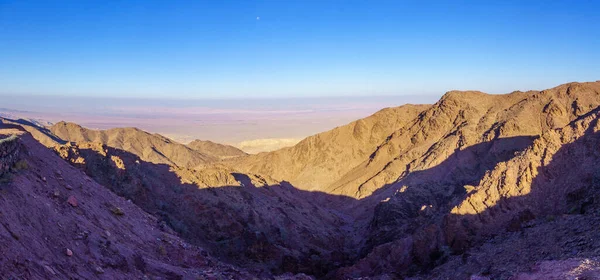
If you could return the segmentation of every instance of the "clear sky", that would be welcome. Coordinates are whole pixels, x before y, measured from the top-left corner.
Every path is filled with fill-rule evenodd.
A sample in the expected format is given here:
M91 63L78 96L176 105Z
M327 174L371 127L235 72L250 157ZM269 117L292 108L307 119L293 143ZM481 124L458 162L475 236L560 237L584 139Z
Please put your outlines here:
M477 89L493 93L546 88L570 81L600 80L600 5L598 1L344 1L307 0L239 1L66 1L12 1L0 0L0 94L28 94L82 96L212 98L430 94L439 94L452 89Z

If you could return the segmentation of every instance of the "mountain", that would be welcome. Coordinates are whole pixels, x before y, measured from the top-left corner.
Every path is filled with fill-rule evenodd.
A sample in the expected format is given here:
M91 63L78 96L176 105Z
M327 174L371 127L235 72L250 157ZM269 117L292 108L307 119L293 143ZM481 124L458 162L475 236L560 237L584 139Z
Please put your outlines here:
M600 266L596 259L600 250L599 233L594 229L600 226L600 208L597 203L600 199L600 174L597 167L600 163L598 148L600 144L600 106L560 128L548 131L535 140L529 147L508 161L493 168L476 185L468 187L465 199L451 208L445 219L445 224L441 227L453 251L459 253L474 245L468 254L475 256L464 261L451 258L449 262L437 268L436 274L458 273L465 275L476 273L477 262L485 262L492 278L507 278L516 271L526 271L535 260L534 270L522 274L516 279L567 279L565 276L596 279L600 276Z
M460 92L456 91L448 92L433 106L425 105L419 106L409 105L384 110L369 117L335 129L309 137L293 147L244 158L231 164L239 169L269 175L279 180L287 180L300 189L315 190L361 198L368 196L385 185L397 181L401 175L435 166L459 149L503 137L540 135L544 130L560 127L596 106L600 100L596 93L600 84L596 83L570 83L546 91L515 92L508 94L489 94L473 91Z
M167 164L192 168L210 162L217 161L218 157L203 153L203 152L173 141L165 137L158 134L153 134L134 128L118 128L106 130L94 130L88 129L73 123L59 122L48 128L51 133L63 140L74 142L95 142L100 143L138 155L141 159L149 162Z
M92 177L97 187L116 194L153 217L160 228L172 229L178 238L231 265L237 274L251 273L253 277L309 277L328 279L542 279L573 277L595 278L599 273L600 234L596 229L600 224L600 173L595 169L600 163L600 86L599 82L571 83L540 91L514 92L506 94L488 94L476 91L450 91L433 105L406 105L382 110L368 117L304 139L295 146L271 152L220 159L225 153L222 145L202 145L201 152L177 143L160 144L161 137L141 131L113 133L91 131L64 123L48 129L21 121L5 121L26 130L54 151L53 155L83 172L68 173L77 182ZM158 161L142 151L181 149L192 152L166 153ZM37 164L32 172L45 172L55 164ZM39 207L44 207L47 198L33 192L32 202L40 199ZM28 224L11 218L11 228ZM193 161L196 154L205 155L207 159ZM37 157L41 152L33 150L26 156ZM161 259L156 253L148 252L148 258ZM5 165L15 169L22 164L10 163Z
M464 171L448 169L446 163L392 185L399 189L394 195L377 205L366 242L377 242L364 259L347 271L361 275L365 265L378 268L364 270L364 276L390 271L400 272L398 268L405 269L416 264L420 267L435 267L457 254L465 258L476 252L480 255L478 260L471 260L469 271L462 271L463 275L477 273L472 267L486 258L492 278L502 278L510 276L508 267L523 269L550 256L560 259L567 257L590 257L600 250L600 243L593 242L576 245L581 236L581 224L588 222L592 228L600 211L594 203L599 198L596 167L600 160L597 150L599 108L578 118L561 129L551 129L528 144L508 158L501 159L472 183L462 183L439 179L436 174L444 174L449 177L464 175ZM532 250L519 258L512 255L524 245ZM509 249L502 261L492 261L500 251ZM445 273L458 273L457 267L447 266ZM541 237L554 228L557 233L552 237ZM565 244L561 247L549 246L559 240ZM390 250L397 253L393 258L389 258ZM450 168L456 165L452 162L448 162ZM510 142L521 139L508 138ZM464 265L465 259L458 262ZM570 254L577 249L577 254Z
M284 182L279 182L265 176L241 173L221 165L207 166L201 169L191 169L143 161L134 154L98 143L88 142L74 145L70 143L54 148L57 154L115 193L131 201L149 213L157 217L161 223L174 229L190 242L206 248L214 255L231 263L251 269L260 269L277 274L288 272L322 275L335 267L334 262L344 263L353 252L353 240L347 230L340 230L341 226L349 228L352 221L324 206L345 199L332 196L324 196L318 193L303 192Z
M328 191L327 187L337 181L370 156L375 150L390 134L404 126L424 110L430 107L429 105L405 105L400 107L383 109L371 116L331 130L306 138L293 147L285 148L273 152L258 154L232 161L232 165L241 170L261 174L268 174L274 178L288 181L300 189L311 190Z
M222 159L238 157L243 156L247 154L241 150L232 146L212 142L212 141L195 140L187 144L188 147L192 149L207 155L217 158Z
M73 278L96 279L141 279L145 278L176 279L190 278L199 279L215 278L220 279L253 279L253 274L218 261L201 248L187 243L168 227L161 226L158 220L135 205L116 195L61 159L54 153L36 141L19 127L2 125L0 129L0 138L12 134L19 135L7 141L0 141L0 162L3 167L10 167L1 171L0 194L0 246L2 250L0 257L0 274L7 279L68 279Z
M384 274L407 276L425 272L443 262L440 258L446 254L463 254L490 236L503 232L534 217L567 213L568 207L552 204L546 212L531 211L531 216L520 207L508 206L499 211L512 223L500 222L494 226L461 219L457 224L479 225L459 230L447 224L466 213L478 213L494 205L487 197L494 189L486 189L477 197L467 197L468 193L478 189L490 171L507 164L519 154L535 145L548 145L563 146L569 143L538 142L540 138L567 127L588 114L600 105L600 82L589 83L572 83L541 91L513 92L508 94L492 95L474 91L452 91L445 94L436 104L413 111L413 118L409 114L387 135L375 139L384 139L376 145L360 145L360 132L356 138L344 137L342 142L335 139L337 135L363 130L360 120L334 130L310 137L293 147L270 153L247 157L231 164L238 168L254 172L271 174L275 179L289 181L299 188L353 197L360 200L341 207L343 211L356 218L357 232L365 230L361 258L354 266L338 271L339 277L371 277ZM511 185L497 185L507 180L507 176L503 173L484 183L499 189L495 193L510 193ZM556 201L568 200L564 189L556 195ZM472 204L477 210L451 210L462 204L463 209ZM578 155L595 159L595 152L589 151ZM354 145L371 149L358 154ZM512 168L503 172L510 175L521 170ZM575 205L583 203L585 195L574 200ZM330 151L347 143L353 143L336 152ZM532 203L524 205L530 208L540 207ZM581 187L589 186L590 182L575 185ZM529 174L529 181L538 174ZM481 213L472 217L481 220ZM578 173L573 173L583 178L590 178ZM541 196L553 195L542 191ZM559 173L554 175L571 178ZM376 113L371 119L378 119Z
M158 219L161 224L174 229L189 242L204 247L212 254L231 263L253 270L259 269L268 274L297 273L308 272L314 275L322 275L335 268L348 263L350 256L356 254L355 246L349 245L357 242L350 233L352 220L342 214L321 205L338 204L346 198L299 191L288 183L275 181L268 176L240 172L227 166L216 163L202 165L200 169L174 165L172 160L162 163L146 161L136 154L119 148L123 142L100 139L110 144L105 144L86 134L81 142L66 141L51 132L57 128L52 126L49 130L21 120L4 121L28 131L62 158L114 193L131 201ZM72 127L67 131L77 131L78 126L66 124ZM70 134L68 139L79 139ZM82 128L83 134L91 132Z

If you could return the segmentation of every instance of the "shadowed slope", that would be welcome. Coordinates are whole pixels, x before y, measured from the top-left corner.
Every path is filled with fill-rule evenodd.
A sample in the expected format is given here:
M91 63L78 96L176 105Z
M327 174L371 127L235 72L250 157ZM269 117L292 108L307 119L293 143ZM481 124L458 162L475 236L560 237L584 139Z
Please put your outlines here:
M451 254L461 254L464 259L468 259L470 250L477 251L480 258L489 260L487 264L499 273L510 273L501 267L520 265L521 269L533 265L535 261L545 259L543 254L528 254L528 259L512 259L505 253L504 263L490 260L495 259L489 248L476 249L484 242L495 236L509 232L522 231L523 227L540 226L530 231L534 237L537 231L555 226L574 227L585 219L561 220L559 225L545 225L547 216L571 213L589 213L589 222L597 220L600 208L595 203L599 198L597 166L600 162L598 124L599 114L596 110L579 118L562 129L548 130L524 150L495 165L476 183L442 180L443 184L436 183L436 173L446 177L445 172L432 172L433 177L430 182L411 183L410 177L420 173L413 173L403 180L390 187L400 189L389 199L377 206L373 221L370 225L370 240L394 240L373 248L365 258L350 268L341 270L339 275L362 276L371 276L382 274L401 276L424 272L445 262ZM456 267L439 268L435 279L452 279L450 275L458 273ZM589 257L600 250L600 243L594 242L583 248ZM553 251L554 260L573 256L562 250L549 248L547 252ZM465 266L462 278L475 273L474 266L483 264L479 261ZM568 242L578 237L557 235L557 239ZM513 242L527 242L508 235L503 238L512 238ZM508 247L517 250L519 246L508 246L506 242L498 239ZM530 247L539 253L544 248ZM444 201L444 193L451 194ZM435 168L442 168L443 164Z
M286 272L302 272L320 276L342 265L347 265L356 254L356 239L351 232L352 219L326 206L354 199L297 190L287 182L278 182L263 176L239 173L225 166L216 165L196 170L146 162L131 153L96 143L83 143L75 146L70 144L55 148L58 154L116 193L132 201L148 212L159 217L164 224L173 228L189 241L204 246L216 255L230 262L247 267L261 269L278 274Z
M252 275L242 270L223 264L211 257L202 249L184 242L170 228L159 228L158 220L95 182L36 141L28 134L21 134L17 140L20 148L18 155L19 164L15 165L11 173L5 176L0 184L0 249L0 275L7 279L65 279L72 278L95 279L141 279L145 277L168 279L181 279L185 277L199 279L214 277L218 278L253 279Z

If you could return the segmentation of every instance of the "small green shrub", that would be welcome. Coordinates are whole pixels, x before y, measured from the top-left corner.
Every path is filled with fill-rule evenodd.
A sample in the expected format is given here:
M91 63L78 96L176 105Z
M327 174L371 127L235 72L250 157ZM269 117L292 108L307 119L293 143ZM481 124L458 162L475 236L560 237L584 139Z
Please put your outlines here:
M14 164L14 169L18 171L21 170L25 170L29 168L28 162L25 160L20 160Z
M14 141L19 138L18 137L18 136L14 134L12 134L12 135L6 138L2 139L0 139L0 144L2 143Z
M580 210L580 207L576 205L572 207L571 207L568 212L568 214L579 214Z
M167 251L165 247L161 244L160 246L159 244L158 250L159 254L164 256L167 255Z
M124 214L123 210L121 208L117 207L111 207L110 210L114 215L119 216L123 216Z

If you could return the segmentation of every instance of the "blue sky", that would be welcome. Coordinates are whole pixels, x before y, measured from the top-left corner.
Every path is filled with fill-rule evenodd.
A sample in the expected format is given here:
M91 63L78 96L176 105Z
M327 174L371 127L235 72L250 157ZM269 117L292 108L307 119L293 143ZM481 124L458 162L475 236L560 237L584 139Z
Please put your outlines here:
M451 89L475 89L495 93L551 87L565 82L600 80L600 5L595 1L453 1L154 1L12 1L0 0L0 94L172 98L283 98L290 97L440 94Z

